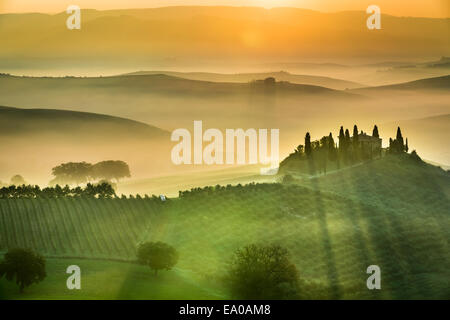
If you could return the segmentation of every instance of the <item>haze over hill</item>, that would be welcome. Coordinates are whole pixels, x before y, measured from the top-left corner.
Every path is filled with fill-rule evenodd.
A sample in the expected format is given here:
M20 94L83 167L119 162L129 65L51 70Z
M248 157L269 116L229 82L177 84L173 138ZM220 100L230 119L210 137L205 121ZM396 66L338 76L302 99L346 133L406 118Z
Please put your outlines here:
M410 84L398 85L402 90L385 91L387 87L339 91L317 86L278 82L274 84L266 84L262 81L254 83L230 83L190 80L166 75L144 75L85 78L67 77L63 78L0 76L0 105L19 106L27 108L47 108L100 113L141 121L169 131L179 128L186 128L192 131L193 120L202 120L205 128L217 128L223 130L227 128L280 128L280 157L285 156L301 143L306 132L310 132L313 139L318 139L331 132L336 138L340 124L351 129L355 123L365 131L370 132L374 124L395 123L414 118L420 119L438 114L447 114L450 95L448 76L434 79L426 79ZM426 159L445 164L449 163L444 146L438 150L427 148L424 143L434 136L446 135L449 127L445 127L440 133L432 130L425 140L414 134L410 138L411 145L420 152L424 147ZM395 135L396 128L386 128L380 127L385 147L389 138ZM409 125L405 130L405 136L409 136ZM124 135L131 137L132 130Z
M43 109L24 109L5 107L0 107L0 144L2 149L0 163L2 169L0 181L9 181L11 176L18 173L24 176L28 182L46 185L51 178L51 168L65 162L78 162L85 161L94 163L105 160L124 160L130 165L133 177L137 176L142 177L176 171L170 160L170 133L149 125L131 120L98 114L70 111Z
M338 90L349 89L364 87L365 85L349 81L327 77L291 74L283 71L275 72L251 73L245 73L227 74L219 73L197 72L184 72L162 71L139 71L126 74L124 75L150 75L161 74L194 80L220 82L239 82L243 83L257 80L261 80L272 77L279 81L285 81L298 84L302 84L320 86Z
M445 114L419 119L411 119L388 123L381 125L383 132L394 132L396 127L401 126L402 130L408 133L408 138L410 143L410 150L417 149L423 159L433 160L439 164L446 165L446 166L450 165L450 145L446 142L450 140L450 114Z
M421 93L424 91L435 91L443 90L446 94L450 89L450 75L445 75L445 76L423 79L413 81L409 82L390 85L380 86L364 88L358 88L353 90L353 92L370 94L379 93L383 91L408 91Z
M14 106L18 105L29 108L50 108L102 113L143 121L171 131L181 126L191 127L194 120L202 120L210 126L219 128L236 127L276 127L278 121L283 121L282 110L296 110L311 108L305 118L320 113L316 106L333 100L333 105L329 107L329 113L337 106L359 101L365 101L364 97L354 94L322 87L281 82L267 85L263 82L249 83L224 83L190 80L165 75L157 74L156 75L79 78L69 77L61 78L0 76L0 104Z
M367 14L363 11L352 11L333 13L325 13L294 8L278 8L268 9L253 7L219 7L192 6L142 9L110 10L106 11L82 10L82 30L67 30L66 21L68 16L65 12L54 15L42 14L0 14L0 35L2 46L0 68L4 70L35 69L50 70L55 68L72 71L94 67L139 70L143 68L156 70L170 66L171 70L185 68L203 68L207 66L229 72L237 66L244 72L243 68L256 64L312 62L371 63L389 60L405 60L428 59L450 55L449 19L401 17L382 15L382 29L373 31L366 29ZM295 70L280 68L292 72Z
M99 141L107 140L138 139L154 139L167 138L170 133L147 124L127 119L100 114L72 111L67 111L51 109L24 109L0 106L0 136L11 137L21 135L40 136L38 135L56 134L66 139L70 139L70 137L89 139L93 138Z

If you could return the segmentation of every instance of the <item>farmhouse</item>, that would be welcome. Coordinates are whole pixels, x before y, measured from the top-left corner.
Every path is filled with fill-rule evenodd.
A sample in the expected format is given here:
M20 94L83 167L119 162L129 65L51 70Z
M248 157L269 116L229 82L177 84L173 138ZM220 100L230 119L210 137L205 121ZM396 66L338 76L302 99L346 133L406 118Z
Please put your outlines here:
M363 153L367 153L369 155L379 155L381 154L382 144L382 139L378 137L374 136L371 136L362 131L358 135L357 142L358 140L358 146L360 150L362 150ZM351 137L351 141L353 144L354 137Z

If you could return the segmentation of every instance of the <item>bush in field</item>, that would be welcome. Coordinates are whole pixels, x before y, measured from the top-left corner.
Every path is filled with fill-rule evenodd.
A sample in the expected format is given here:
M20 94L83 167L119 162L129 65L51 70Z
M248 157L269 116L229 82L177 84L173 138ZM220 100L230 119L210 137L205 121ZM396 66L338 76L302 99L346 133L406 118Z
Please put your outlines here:
M280 246L276 245L263 246L261 245L250 245L236 251L231 261L228 273L228 280L231 293L233 298L250 300L255 299L294 299L298 297L298 273L295 265L289 259L288 251Z
M140 263L148 266L155 271L155 275L157 275L158 270L163 270L161 269L170 270L174 266L175 266L178 260L178 254L175 248L165 243L161 242L147 242L142 244L138 247L137 256Z
M4 276L9 281L15 281L19 287L20 293L23 293L25 287L27 287L34 283L37 283L41 281L46 277L45 264L45 259L40 255L34 252L30 249L25 249L18 248L14 249L11 249L5 254L4 259L0 264L0 278Z
M14 175L11 179L10 181L10 185L23 185L27 184L27 183L24 178L20 175Z
M292 175L288 174L289 175L284 175L282 179L282 183L287 184L296 182L295 181L295 180Z

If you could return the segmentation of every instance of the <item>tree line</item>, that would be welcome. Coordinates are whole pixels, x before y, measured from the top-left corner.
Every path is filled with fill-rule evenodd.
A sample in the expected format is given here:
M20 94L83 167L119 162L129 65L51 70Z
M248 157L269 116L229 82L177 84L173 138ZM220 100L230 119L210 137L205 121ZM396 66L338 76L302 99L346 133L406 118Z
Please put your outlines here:
M47 187L42 189L37 185L23 185L17 186L13 185L0 188L0 199L17 198L58 198L71 197L73 198L80 197L111 198L117 195L111 185L107 183L93 184L88 183L84 188L79 187L71 188L67 185L64 187L57 185L53 187Z

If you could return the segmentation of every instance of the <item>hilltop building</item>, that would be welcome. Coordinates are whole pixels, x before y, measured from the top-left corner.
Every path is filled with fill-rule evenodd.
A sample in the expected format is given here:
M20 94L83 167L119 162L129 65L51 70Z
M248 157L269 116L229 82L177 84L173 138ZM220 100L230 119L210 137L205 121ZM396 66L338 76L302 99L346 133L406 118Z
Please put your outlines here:
M361 132L358 136L358 145L360 149L361 150L369 155L373 155L373 156L382 154L381 153L382 145L382 139L378 137L371 136L361 131ZM353 144L353 137L351 137L351 141Z

